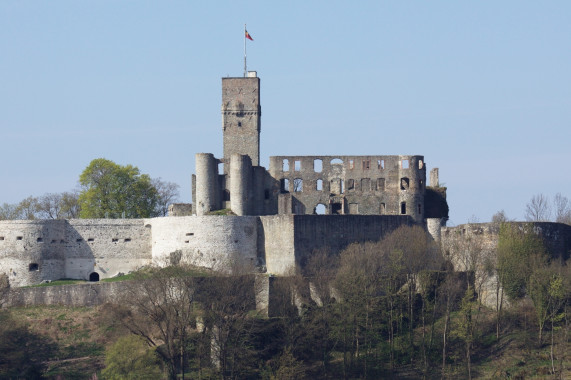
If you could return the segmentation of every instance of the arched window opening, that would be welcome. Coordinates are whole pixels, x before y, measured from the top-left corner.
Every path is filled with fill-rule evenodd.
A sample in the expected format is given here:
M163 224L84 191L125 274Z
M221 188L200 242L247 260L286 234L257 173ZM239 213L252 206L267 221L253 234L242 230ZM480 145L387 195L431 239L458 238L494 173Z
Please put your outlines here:
M285 178L281 180L281 190L284 194L285 193L289 192L289 179Z
M327 210L325 205L320 203L320 204L317 205L315 209L315 213L318 215L325 215Z
M295 178L293 182L293 191L296 192L302 192L303 188L303 180L300 178Z
M316 190L318 191L322 191L323 189L323 181L322 179L318 179L316 182Z
M343 163L343 161L342 160L338 158L335 158L331 160L330 164L333 165L342 165Z
M100 279L100 277L98 273L96 272L92 272L89 276L89 281L92 282L98 282Z
M314 162L314 171L320 173L318 172L322 172L322 160L320 159L315 159Z

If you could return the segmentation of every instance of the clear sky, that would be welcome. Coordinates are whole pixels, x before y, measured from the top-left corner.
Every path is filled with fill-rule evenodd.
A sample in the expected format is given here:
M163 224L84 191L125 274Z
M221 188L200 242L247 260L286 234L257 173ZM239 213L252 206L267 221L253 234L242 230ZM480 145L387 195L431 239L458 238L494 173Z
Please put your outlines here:
M267 167L270 155L368 155L423 154L429 169L440 167L440 180L447 186L451 225L477 218L487 222L495 212L503 208L510 218L523 219L525 205L535 193L551 196L559 192L571 199L571 1L249 1L130 1L108 0L61 1L1 0L0 7L0 203L16 203L30 195L68 191L76 187L79 175L92 159L103 157L119 163L136 165L145 174L180 184L182 201L191 202L190 181L196 152L210 152L222 156L221 103L221 77L243 75L243 30L245 22L254 41L248 41L248 69L257 71L261 81L262 129L261 140L261 164Z

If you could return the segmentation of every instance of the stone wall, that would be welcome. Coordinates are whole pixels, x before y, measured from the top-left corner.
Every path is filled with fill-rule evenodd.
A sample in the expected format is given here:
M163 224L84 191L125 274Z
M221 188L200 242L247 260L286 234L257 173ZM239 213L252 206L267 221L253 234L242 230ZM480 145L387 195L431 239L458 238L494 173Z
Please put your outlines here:
M280 213L313 214L410 215L416 222L422 222L424 215L424 192L426 184L426 169L423 156L272 156L270 160L270 175L276 179L281 193L289 196L277 202L287 202L280 207Z
M331 215L293 215L294 227L295 257L297 263L303 266L314 251L323 249L330 254L338 254L349 245L356 242L361 243L369 241L378 241L401 225L411 225L415 222L408 216L378 216L356 215L339 216Z
M454 227L442 227L441 232L441 244L444 256L452 263L456 271L475 270L475 283L482 282L482 287L480 297L484 303L491 307L496 307L496 285L497 281L495 266L499 237L500 225L496 223L475 223L461 225ZM571 250L571 226L559 223L539 222L534 223L510 222L511 225L524 231L532 231L542 237L545 246L552 259L563 262L569 258Z
M171 263L171 257L176 260L177 251L181 252L181 262L188 264L225 271L230 271L234 267L251 269L258 264L258 217L220 216L209 215L171 218L156 218L147 220L152 226L152 254L154 263L161 266Z

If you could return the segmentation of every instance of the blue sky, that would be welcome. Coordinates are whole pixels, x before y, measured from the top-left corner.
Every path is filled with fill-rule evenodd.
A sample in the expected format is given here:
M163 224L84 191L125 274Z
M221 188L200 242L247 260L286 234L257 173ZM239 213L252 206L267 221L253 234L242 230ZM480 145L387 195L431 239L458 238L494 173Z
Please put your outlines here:
M270 155L347 155L424 154L428 168L440 167L440 179L448 188L451 224L461 224L473 218L485 221L502 208L510 218L523 219L525 204L537 192L552 196L558 192L571 198L570 154L571 124L571 1L489 1L467 2L433 1L281 1L48 1L2 0L0 10L0 203L16 203L27 196L75 189L80 174L92 159L101 157L138 167L144 173L180 184L182 201L190 202L190 182L196 152L222 153L221 106L221 77L243 75L243 23L255 40L248 43L248 67L261 77L262 132L261 139L262 165L268 165Z

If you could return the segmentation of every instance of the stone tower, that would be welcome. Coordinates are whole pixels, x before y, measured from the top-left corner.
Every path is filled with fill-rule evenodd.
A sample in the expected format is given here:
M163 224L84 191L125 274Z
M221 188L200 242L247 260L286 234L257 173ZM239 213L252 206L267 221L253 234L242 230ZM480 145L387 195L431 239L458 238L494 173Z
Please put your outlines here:
M261 117L260 94L260 79L257 77L256 72L250 71L247 77L222 78L222 105L221 109L222 113L224 165L224 172L228 175L230 160L233 154L248 155L253 166L259 166L260 144Z

